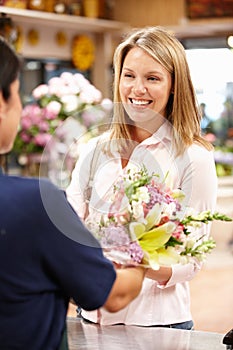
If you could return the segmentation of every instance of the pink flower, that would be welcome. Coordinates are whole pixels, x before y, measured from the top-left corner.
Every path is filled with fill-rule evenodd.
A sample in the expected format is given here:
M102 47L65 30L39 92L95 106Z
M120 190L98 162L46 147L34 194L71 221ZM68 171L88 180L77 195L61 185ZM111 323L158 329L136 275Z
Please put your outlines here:
M31 115L40 115L41 113L41 109L38 105L34 104L30 104L25 106L22 112L22 117L29 116L31 117Z
M52 120L57 118L61 110L61 103L60 103L57 101L50 101L46 107L45 106L44 113L44 117L49 120Z
M41 84L32 91L32 96L37 100L44 96L48 94L48 86L45 84Z
M107 98L106 98L102 100L101 105L102 108L107 111L111 111L113 107L113 104L111 100Z
M79 94L80 90L80 87L78 83L78 80L76 80L74 75L72 73L68 72L63 72L60 77L61 79L61 84L62 84L68 88L69 88L69 93L75 95Z
M74 80L76 83L78 87L79 85L80 90L84 89L86 86L90 84L90 83L81 73L78 73L74 74Z
M73 74L69 72L64 72L59 76L50 78L47 84L40 84L31 92L36 102L25 106L22 112L21 129L17 136L20 142L15 142L14 150L17 152L23 152L27 153L43 151L43 148L47 141L64 120L71 116L77 119L87 129L94 125L98 125L102 120L106 118L110 103L105 103L111 101L106 99L104 106L101 105L102 95L100 91L86 79L84 75L80 73ZM28 135L27 137L22 133L25 129ZM91 109L87 111L88 108L95 106L96 109Z
M104 119L105 115L105 113L103 110L99 110L96 108L97 109L91 108L86 109L88 110L84 110L84 111L82 114L82 120L85 126L89 128L91 126L99 122Z
M41 121L40 125L39 123L39 128L40 132L45 132L49 131L49 123L46 121Z
M53 112L58 115L60 111L62 106L61 107L61 103L57 101L53 101L49 102L47 106L46 105L47 110L51 111L52 112Z
M52 136L53 135L42 133L37 134L34 138L34 143L39 146L44 146L42 147L46 146L47 143L51 140Z
M49 93L50 95L54 95L58 97L61 97L65 95L70 93L70 91L69 87L68 87L64 85L58 84L60 85L54 84L53 84L49 86Z
M40 123L42 119L43 121L43 115L42 111L41 111L40 115L36 114L35 115L33 114L31 115L31 119L32 123L34 126L38 126Z
M184 234L184 227L181 223L180 225L177 221L177 225L176 229L172 234L172 236L178 240L181 239L181 238Z
M118 247L128 245L130 244L130 239L124 226L120 226L110 225L109 227L103 228L100 234L101 238L101 242L104 247L113 246Z
M68 84L66 85L72 84L73 80L74 80L73 78L73 74L69 72L63 72L60 76L60 77L64 82L64 84Z
M69 113L77 111L78 108L80 103L78 96L70 94L66 94L66 95L61 97L61 100L63 104L63 109L64 107L65 112L69 114Z
M21 119L21 128L24 130L28 130L32 125L33 124L31 118L29 116L25 116L25 117Z
M132 242L130 243L130 247L129 249L130 255L133 261L139 264L140 264L144 256L144 253L142 249L138 243L136 242Z
M204 138L211 143L214 143L216 139L216 136L212 133L208 133L204 135Z
M31 138L26 132L22 132L21 134L21 138L25 143L29 143L31 139Z
M102 96L101 92L92 85L90 84L89 84L81 91L80 96L80 97L85 103L89 104L98 103L101 101L102 97Z

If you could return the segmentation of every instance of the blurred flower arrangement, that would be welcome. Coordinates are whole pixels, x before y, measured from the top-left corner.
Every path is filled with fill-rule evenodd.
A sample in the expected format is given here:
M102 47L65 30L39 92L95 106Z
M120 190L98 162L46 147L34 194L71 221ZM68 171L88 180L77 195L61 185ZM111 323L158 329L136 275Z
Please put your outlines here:
M207 224L214 220L233 221L225 215L216 212L212 214L210 211L196 213L190 208L185 207L183 203L185 196L181 190L171 190L154 174L150 176L144 166L140 168L135 167L129 169L127 174L118 181L115 186L109 213L102 216L100 221L97 225L92 222L87 223L100 242L108 258L120 264L127 265L143 264L157 270L162 265L170 266L175 263L187 263L194 258L200 261L205 260L207 253L210 253L215 246L215 241L210 237L206 237L201 228L202 224Z
M21 126L14 145L14 151L18 154L25 154L43 152L46 145L52 138L57 128L69 117L75 118L84 127L86 131L90 130L93 126L97 125L104 121L112 107L112 102L108 99L103 99L101 92L93 85L80 73L73 74L69 72L64 72L58 77L54 77L49 80L47 84L42 84L36 87L32 92L34 102L25 106L22 113Z
M233 175L233 147L231 146L215 146L215 150L214 154L216 166L216 171L218 176L221 177L225 176L229 176Z

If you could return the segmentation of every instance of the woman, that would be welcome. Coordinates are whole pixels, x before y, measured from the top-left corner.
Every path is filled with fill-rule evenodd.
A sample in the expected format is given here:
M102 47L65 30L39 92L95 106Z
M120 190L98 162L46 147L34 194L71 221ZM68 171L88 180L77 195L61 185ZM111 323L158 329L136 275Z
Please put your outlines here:
M93 310L101 306L112 312L118 311L138 295L141 288L145 270L141 268L127 269L116 273L111 262L104 258L99 245L92 235L83 225L65 198L65 194L45 179L25 178L4 175L0 170L0 191L1 195L0 208L0 320L1 327L0 336L0 349L65 349L67 345L65 329L65 323L68 305L70 298L87 310ZM10 151L16 135L22 109L19 93L19 75L20 64L17 56L4 39L0 37L0 155Z
M93 222L102 213L108 211L111 199L111 191L115 181L121 175L125 173L131 164L144 164L147 168L149 173L158 173L172 189L182 188L186 196L186 204L198 211L213 210L216 200L217 181L212 146L201 137L200 128L200 116L187 62L184 48L174 36L164 29L159 27L149 27L132 31L116 49L114 57L114 113L110 130L99 138L91 140L80 157L73 172L71 182L67 190L68 199L83 220L85 217L86 210L85 193L91 171L93 174L93 158L95 162L92 193L90 198L88 222ZM162 267L157 271L149 269L140 295L127 307L113 315L102 309L92 313L82 312L83 317L90 321L108 325L120 323L144 326L165 326L189 329L193 328L193 323L190 308L189 282L202 267L196 262L185 265L176 264L171 267ZM94 152L96 144L99 152ZM204 233L209 234L207 226Z

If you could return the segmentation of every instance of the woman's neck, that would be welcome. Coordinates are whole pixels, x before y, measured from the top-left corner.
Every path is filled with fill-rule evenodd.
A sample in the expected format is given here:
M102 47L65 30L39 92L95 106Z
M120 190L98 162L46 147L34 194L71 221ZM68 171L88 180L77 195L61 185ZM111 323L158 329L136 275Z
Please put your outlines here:
M130 128L130 132L132 140L133 140L137 143L141 143L142 142L146 139L150 137L152 134L152 133L145 129L134 125L131 125Z
M132 139L128 140L128 144L126 148L122 151L121 156L122 169L126 167L133 152L137 145L144 141L145 139L149 138L152 134L146 130L134 125L130 125L129 129L130 131L131 138Z
M126 167L128 163L132 153L136 146L153 135L153 133L157 131L163 123L165 119L164 118L160 118L158 119L157 119L153 126L153 130L150 130L150 131L146 128L142 126L136 125L133 124L129 125L129 130L131 138L128 142L127 148L123 150L121 154L121 158L122 168Z

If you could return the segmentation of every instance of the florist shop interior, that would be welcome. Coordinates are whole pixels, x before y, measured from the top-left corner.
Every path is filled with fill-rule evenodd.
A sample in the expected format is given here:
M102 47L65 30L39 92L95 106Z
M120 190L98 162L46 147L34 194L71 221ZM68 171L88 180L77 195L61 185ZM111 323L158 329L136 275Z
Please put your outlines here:
M112 105L112 57L114 49L129 28L151 25L162 25L173 31L185 48L196 93L203 115L201 127L203 135L214 145L216 166L219 182L218 209L233 217L233 1L149 0L142 1L136 0L98 0L94 1L55 0L51 1L1 0L0 5L0 34L7 38L23 58L23 68L21 78L21 95L23 106L22 124L12 152L1 157L2 165L9 174L21 174L25 176L43 175L48 177L59 187L64 188L68 185L73 167L81 149L87 140L103 131L101 125L110 121ZM233 306L232 294L233 290L232 276L233 268L233 228L232 223L213 224L212 232L218 244L216 251L207 262L205 268L191 285L195 323L197 329L214 332L225 333L233 327L232 320L228 320L226 315ZM68 99L64 90L66 81L77 85L77 91L70 91ZM199 286L204 284L211 297L202 296L202 301L198 297ZM210 276L220 273L221 285L216 286ZM224 296L220 299L213 293L217 289ZM70 314L74 315L76 311L70 306ZM58 102L63 108L58 108Z

